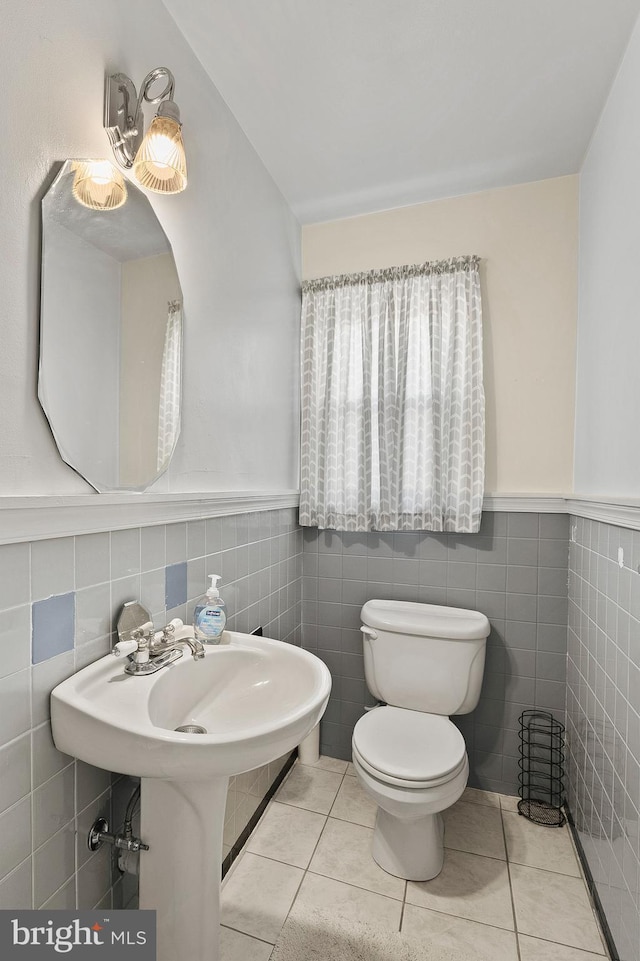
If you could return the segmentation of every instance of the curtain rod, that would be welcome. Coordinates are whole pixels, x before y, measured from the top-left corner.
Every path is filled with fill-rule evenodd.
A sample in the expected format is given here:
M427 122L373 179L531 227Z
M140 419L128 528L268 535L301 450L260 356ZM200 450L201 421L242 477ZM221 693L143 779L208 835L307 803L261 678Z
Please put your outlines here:
M302 289L303 293L340 287L400 280L408 277L450 273L457 271L477 269L481 258L475 254L419 264L397 266L349 274L336 275L307 280L302 282Z

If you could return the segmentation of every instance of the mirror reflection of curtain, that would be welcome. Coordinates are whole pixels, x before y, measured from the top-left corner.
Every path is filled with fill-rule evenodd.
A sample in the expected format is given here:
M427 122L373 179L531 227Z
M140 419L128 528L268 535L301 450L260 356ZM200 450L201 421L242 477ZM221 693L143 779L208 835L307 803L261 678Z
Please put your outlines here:
M163 355L159 404L157 470L163 469L169 461L178 436L180 424L181 368L182 308L180 301L173 301L168 303L168 314Z
M447 261L310 280L303 284L302 329L302 426L300 524L347 531L420 530L478 532L484 489L484 397L482 375L482 316L478 257L465 257Z

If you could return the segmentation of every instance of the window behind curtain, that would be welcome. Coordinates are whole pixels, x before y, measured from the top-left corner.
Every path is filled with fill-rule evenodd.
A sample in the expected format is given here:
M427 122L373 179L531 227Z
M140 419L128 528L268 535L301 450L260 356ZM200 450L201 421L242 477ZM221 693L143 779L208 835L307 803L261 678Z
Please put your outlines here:
M302 432L300 524L322 528L351 531L421 530L475 532L479 529L484 488L484 395L482 379L482 321L478 257L468 257L439 262L308 281L303 286L302 327Z

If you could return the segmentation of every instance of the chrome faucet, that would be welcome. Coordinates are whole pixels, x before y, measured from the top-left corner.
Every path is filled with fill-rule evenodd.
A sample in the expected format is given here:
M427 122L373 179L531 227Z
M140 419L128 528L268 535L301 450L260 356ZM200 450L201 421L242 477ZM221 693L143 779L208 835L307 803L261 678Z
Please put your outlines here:
M177 649L177 645L184 644L188 646L194 659L202 659L205 655L205 650L201 641L196 638L193 627L184 624L180 619L176 618L169 622L162 630L154 635L150 645L150 655L153 656Z
M148 612L137 602L129 602L124 605L118 621L118 632L119 640L111 651L114 656L127 656L126 673L136 676L147 675L155 672L183 656L183 644L189 648L195 661L205 657L204 645L195 637L193 626L186 625L179 619L174 619L159 632L154 632L152 620Z

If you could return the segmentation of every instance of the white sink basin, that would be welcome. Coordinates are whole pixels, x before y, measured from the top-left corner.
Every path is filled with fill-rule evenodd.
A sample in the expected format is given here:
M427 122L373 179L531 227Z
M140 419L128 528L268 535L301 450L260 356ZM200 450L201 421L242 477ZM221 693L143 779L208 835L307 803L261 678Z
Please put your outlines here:
M183 657L154 674L139 677L125 674L123 659L108 655L78 672L53 690L51 704L52 725L57 749L109 771L149 778L201 780L251 770L279 757L298 744L323 715L331 687L330 672L316 656L288 643L227 631L228 644L208 647L204 659L194 661L186 648ZM191 724L206 728L207 734L179 733L174 728Z
M330 695L331 677L324 663L313 655L288 643L227 631L228 643L207 648L205 658L194 661L186 648L182 658L152 674L137 677L124 673L124 659L107 655L57 686L50 697L54 741L59 750L107 770L141 777L141 838L150 848L140 854L140 908L157 911L158 961L219 961L219 894L224 816L229 776L254 769L294 749L320 720ZM175 732L175 728L191 724L205 728L205 734Z

